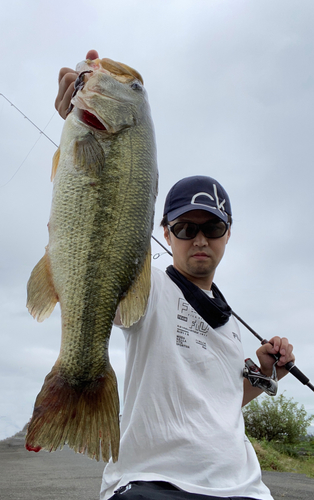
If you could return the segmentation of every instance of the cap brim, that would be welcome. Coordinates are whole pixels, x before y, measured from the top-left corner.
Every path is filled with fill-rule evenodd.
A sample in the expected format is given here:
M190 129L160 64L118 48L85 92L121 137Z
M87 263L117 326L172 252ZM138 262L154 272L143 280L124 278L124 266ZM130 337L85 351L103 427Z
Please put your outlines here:
M208 212L218 217L227 223L228 221L228 214L225 213L214 207L210 207L206 205L196 204L190 204L172 211L167 214L168 221L170 222L174 220L178 217L182 215L187 212L197 210L203 210Z

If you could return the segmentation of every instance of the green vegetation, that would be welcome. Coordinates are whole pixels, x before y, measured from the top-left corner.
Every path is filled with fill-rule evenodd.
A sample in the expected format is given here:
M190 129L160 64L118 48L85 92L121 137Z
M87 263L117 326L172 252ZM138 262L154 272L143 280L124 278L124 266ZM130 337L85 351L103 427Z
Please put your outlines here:
M314 417L314 416L308 416L303 406L298 407L298 403L294 402L292 398L288 399L282 394L275 398L267 397L253 400L243 408L243 412L246 428L246 432L251 441L259 459L262 470L273 470L281 472L292 472L301 473L314 478L314 436L307 436L307 429Z
M288 399L282 394L277 397L266 397L259 400L255 399L243 408L243 412L247 434L259 440L263 439L270 442L293 444L299 442L301 438L306 436L308 428L314 417L313 415L308 417L303 405L299 408L297 403L293 401L293 398Z
M278 446L278 443L269 442L265 440L259 441L257 439L249 437L258 457L262 470L284 472L291 472L304 474L310 477L314 478L314 438L310 437L294 445L291 445L285 449L282 445Z

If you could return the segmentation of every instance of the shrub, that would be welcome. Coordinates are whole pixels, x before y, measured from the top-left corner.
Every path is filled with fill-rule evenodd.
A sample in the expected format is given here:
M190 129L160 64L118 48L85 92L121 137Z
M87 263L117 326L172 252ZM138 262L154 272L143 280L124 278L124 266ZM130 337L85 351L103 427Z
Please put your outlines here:
M265 397L260 401L255 399L248 404L243 408L243 412L247 434L259 440L264 439L268 441L273 441L287 443L291 444L299 441L301 437L306 435L307 429L314 417L313 415L308 417L303 405L298 409L298 403L293 401L293 398L288 399L282 394L276 397Z

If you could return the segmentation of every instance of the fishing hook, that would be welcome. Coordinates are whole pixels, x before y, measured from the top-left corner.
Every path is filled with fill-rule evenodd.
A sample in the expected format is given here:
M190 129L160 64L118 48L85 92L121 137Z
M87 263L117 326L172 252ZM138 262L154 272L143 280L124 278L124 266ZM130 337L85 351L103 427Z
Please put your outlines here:
M71 100L72 102L72 98L76 95L78 91L83 89L84 85L85 85L84 76L87 73L91 73L94 71L90 70L86 70L86 71L81 72L76 79L74 85L74 90L71 97ZM70 104L66 112L66 116L73 110L74 106L72 103L71 101L70 103Z

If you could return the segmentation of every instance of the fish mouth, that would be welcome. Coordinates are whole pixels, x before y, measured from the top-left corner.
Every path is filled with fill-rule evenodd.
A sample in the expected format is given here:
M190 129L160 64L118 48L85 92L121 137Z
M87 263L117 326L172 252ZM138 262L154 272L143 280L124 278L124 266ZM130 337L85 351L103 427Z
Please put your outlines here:
M83 109L80 109L78 115L79 113L79 119L85 124L98 130L107 130L107 128L100 121L95 115L88 111Z

